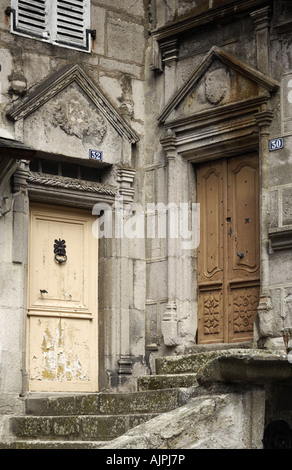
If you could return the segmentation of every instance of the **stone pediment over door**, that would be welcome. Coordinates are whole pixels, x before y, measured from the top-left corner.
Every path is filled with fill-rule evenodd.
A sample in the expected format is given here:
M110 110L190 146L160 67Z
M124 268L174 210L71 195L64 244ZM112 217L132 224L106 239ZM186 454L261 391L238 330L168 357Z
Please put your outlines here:
M48 153L81 159L89 159L89 149L102 152L104 162L109 163L128 163L131 158L131 144L138 142L139 138L124 119L120 115L94 82L88 76L79 65L73 65L62 69L50 77L26 94L25 98L16 100L7 112L8 117L15 121L18 136L25 143L33 145L35 150Z
M158 118L159 122L165 126L166 130L171 131L175 134L177 151L186 152L191 148L202 147L223 141L225 142L241 136L246 136L254 132L255 124L255 115L260 111L264 110L270 98L270 94L279 88L279 84L274 80L266 76L218 47L214 46L193 72L188 79L168 103Z

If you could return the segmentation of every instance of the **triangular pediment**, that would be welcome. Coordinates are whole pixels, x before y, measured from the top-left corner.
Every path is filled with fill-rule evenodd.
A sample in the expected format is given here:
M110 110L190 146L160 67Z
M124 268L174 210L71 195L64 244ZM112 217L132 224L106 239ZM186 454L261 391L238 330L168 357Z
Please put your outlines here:
M280 85L274 80L246 64L230 54L215 46L214 45L208 53L192 73L183 85L171 99L162 112L158 119L160 123L174 122L184 118L215 110L217 108L232 106L237 103L256 100L263 97L268 97L270 93L278 89Z
M131 143L139 142L139 138L127 123L120 115L98 87L88 76L79 65L65 67L46 79L27 94L24 99L20 98L14 102L7 112L8 117L16 121L29 117L43 106L54 101L54 111L54 119L61 127L66 125L66 110L59 107L58 98L62 97L63 104L68 98L73 96L72 106L78 102L83 114L76 114L69 124L73 127L72 133L79 133L78 125L81 133L84 125L88 127L88 132L94 131L102 133L103 131L102 121L110 124L122 138L126 139ZM98 126L93 124L99 122Z

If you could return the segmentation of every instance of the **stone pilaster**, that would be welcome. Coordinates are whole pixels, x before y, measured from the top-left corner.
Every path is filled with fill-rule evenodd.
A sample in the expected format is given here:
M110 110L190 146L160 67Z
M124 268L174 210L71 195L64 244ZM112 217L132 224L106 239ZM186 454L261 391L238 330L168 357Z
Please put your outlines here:
M250 17L251 16L254 22L255 26L256 37L257 57L257 61L258 69L263 73L269 75L270 69L269 59L270 57L269 48L270 50L269 39L270 15L270 11L269 7L266 7L251 13Z
M177 315L176 292L177 252L177 239L171 237L170 231L168 226L167 252L168 264L167 274L168 273L167 289L168 291L168 301L166 306L166 310L163 314L161 327L165 345L168 346L177 346L178 342L178 322ZM175 202L174 198L177 193L177 173L176 156L175 135L170 131L168 131L167 136L161 140L163 146L166 154L168 181L168 188L167 201L168 205ZM169 209L168 212L168 220L170 216Z
M269 283L269 235L268 231L269 225L269 215L268 211L269 205L269 191L268 187L269 165L269 131L273 116L273 111L265 110L255 114L256 121L259 128L259 135L260 139L259 146L260 176L260 224L261 228L260 241L261 284L259 306L258 306L256 322L258 330L259 344L262 343L263 338L269 337L272 333L271 329L272 321L271 322L272 310Z

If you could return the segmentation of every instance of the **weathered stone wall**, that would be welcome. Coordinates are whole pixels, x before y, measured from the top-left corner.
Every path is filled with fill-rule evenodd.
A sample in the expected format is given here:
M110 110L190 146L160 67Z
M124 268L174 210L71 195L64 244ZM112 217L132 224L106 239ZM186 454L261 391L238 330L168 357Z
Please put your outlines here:
M125 1L114 2L103 0L91 2L91 27L96 30L96 39L92 41L92 52L88 53L49 44L39 40L21 37L10 32L10 17L6 10L10 5L10 0L1 0L0 31L0 77L1 81L0 120L0 137L24 142L48 158L71 159L77 158L79 163L88 159L88 148L98 148L103 151L104 163L112 165L112 170L106 173L104 183L121 189L121 194L135 201L143 200L143 176L144 94L144 61L148 24L148 15L142 0L130 4ZM128 240L107 240L100 244L100 327L101 387L119 386L120 382L137 375L141 369L145 373L144 352L145 262L144 243L136 244ZM0 219L0 277L1 281L0 316L1 329L0 338L0 355L1 359L0 388L2 398L5 393L20 394L26 390L26 368L25 363L26 345L27 275L28 224L29 200L24 180L14 187L13 179L0 188L12 209ZM57 82L47 80L74 66L80 66L86 81L74 82L56 95ZM100 95L109 104L108 113L116 112L120 119L116 127L110 125L97 109L98 95L95 105L89 97L91 82L100 91ZM137 137L138 144L118 133L122 121ZM31 111L12 117L7 115L8 109L19 111L19 105L27 101ZM54 95L40 104L38 100L44 96L46 84ZM82 207L84 203L81 197L75 200L74 205ZM130 173L119 172L120 167L131 168ZM21 191L20 196L12 196L11 189L15 192ZM125 357L125 363L119 364L121 356ZM68 102L72 106L68 112Z
M159 1L152 4L151 17L152 34L146 57L147 88L146 93L146 130L145 147L146 179L145 188L147 201L168 203L168 148L166 143L164 150L158 141L164 137L165 128L161 122L159 127L155 125L157 114L161 112L214 45L217 46L277 82L280 87L277 92L272 94L267 107L271 113L266 127L261 123L258 130L260 136L258 146L261 162L260 174L261 188L260 200L261 212L261 254L262 272L261 276L262 290L259 314L256 320L255 340L268 347L282 347L282 330L291 315L291 216L290 203L291 183L290 179L291 99L291 24L291 7L274 2L255 1L247 7L241 2L236 12L229 2L201 2ZM167 271L167 242L152 240L147 242L147 274L148 282L146 314L147 321L146 342L149 351L165 352L161 328L169 297L166 276L173 276L178 286L184 285L184 295L176 294L177 308L173 318L177 317L178 338L172 351L181 352L188 343L194 341L196 332L196 256L190 264L183 267L184 277L179 270L178 276ZM184 167L185 162L176 157L178 178L171 188L181 201L195 201L196 172ZM279 137L284 138L284 148L273 151L268 150L268 141ZM188 103L190 112L199 111L197 97L191 109L191 94ZM153 136L158 144L153 148ZM161 284L158 292L156 279ZM185 182L182 186L179 181L180 177ZM195 148L198 154L201 150L199 146Z
M138 1L130 4L126 1L92 0L91 5L91 23L97 34L89 54L10 34L10 17L4 12L11 3L7 0L1 0L2 13L0 19L1 136L21 141L46 155L86 160L89 147L97 141L104 153L104 162L111 165L104 182L111 183L132 201L142 204L147 210L147 204L190 203L196 201L196 173L190 155L185 159L181 153L203 152L203 144L217 143L221 156L226 149L230 157L232 145L222 136L219 124L208 137L206 129L200 128L197 147L186 142L180 153L169 123L157 119L173 97L212 50L214 46L234 57L233 68L237 60L264 74L263 83L271 85L269 98L262 108L268 107L268 130L261 128L257 141L261 155L261 212L262 300L255 340L261 339L263 345L276 345L287 317L292 314L291 241L292 218L290 200L292 190L290 145L292 137L292 104L291 8L272 1L239 2L235 9L231 1L196 1L162 0L150 2ZM172 245L167 238L148 238L144 240L101 240L100 247L100 346L102 354L102 387L117 386L130 377L154 368L154 356L183 352L196 341L197 320L196 285L196 250L183 250L180 241ZM8 180L2 191L13 203L13 210L0 219L1 253L1 324L0 349L4 370L16 371L4 377L2 372L0 387L2 391L22 392L25 354L25 325L27 270L27 225L28 203L25 185L16 185L14 191L23 190L19 197L11 198L11 186ZM123 123L137 135L139 142L124 139L114 127L104 126L104 119L85 91L92 82L102 94L104 104L109 102ZM80 85L74 83L39 106L35 97L40 98L48 78L71 66L78 66L85 73ZM190 93L183 109L172 109L177 118L208 106L199 90L196 96ZM284 137L284 148L269 153L268 140ZM72 104L69 127L62 122L68 95ZM76 111L87 121L87 128L80 130L74 120ZM20 104L27 101L32 106L29 113L22 115ZM194 135L188 135L189 141L195 141ZM51 89L55 94L57 81ZM82 204L81 196L76 203Z
M244 61L257 69L257 50L253 19L248 13L239 17L234 16L230 22L227 18L196 28L191 28L184 33L178 32L175 25L193 15L199 15L209 10L209 2L163 2L153 2L152 16L153 42L150 41L146 57L146 96L145 177L145 188L146 202L156 204L160 202L168 204L168 175L166 151L159 142L164 136L164 125L157 126L157 117L174 95L186 81L214 45L221 48ZM168 259L167 240L146 240L147 272L146 333L146 348L152 358L152 351L159 350L159 354L169 353L170 349L164 347L161 327L169 296L167 279L172 277L174 283L178 286L176 295L177 309L177 325L178 337L176 343L176 352L183 352L187 345L195 342L197 323L196 284L196 252L177 252L177 267L180 266L176 272L167 271ZM196 175L192 165L176 156L176 179L170 191L173 202L196 202ZM159 31L165 31L173 26L173 35L159 41L162 65L158 71L153 60L153 51L156 47L155 38L159 36ZM193 109L189 103L189 114L197 111L198 100L196 100ZM214 8L230 2L212 2Z

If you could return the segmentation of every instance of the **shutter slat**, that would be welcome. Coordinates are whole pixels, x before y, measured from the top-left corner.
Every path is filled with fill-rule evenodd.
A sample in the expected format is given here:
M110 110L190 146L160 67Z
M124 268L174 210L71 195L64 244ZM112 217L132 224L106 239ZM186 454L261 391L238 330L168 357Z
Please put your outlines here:
M84 23L84 0L57 0L57 37L58 41L71 42L72 44L85 45L86 37L86 29Z
M83 6L84 0L58 0L58 4L61 5L63 5L67 7L74 8L74 6L83 9Z
M18 0L17 21L17 27L22 29L23 31L34 32L37 34L42 34L46 29L46 0L33 0L29 1L25 0Z
M59 21L58 24L58 28L63 28L67 29L66 28L70 29L75 30L77 31L76 26L76 22ZM80 25L83 26L83 24Z

